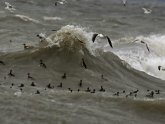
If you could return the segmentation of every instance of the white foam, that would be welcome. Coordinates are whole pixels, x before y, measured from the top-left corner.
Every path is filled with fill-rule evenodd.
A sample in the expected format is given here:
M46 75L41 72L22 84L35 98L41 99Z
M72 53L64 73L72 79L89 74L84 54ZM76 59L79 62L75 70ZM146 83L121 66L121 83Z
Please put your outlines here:
M20 91L18 91L13 94L19 97L22 95L22 92Z
M165 71L159 71L158 68L159 64L165 68L165 50L164 52L165 44L165 35L152 35L147 37L141 36L139 36L135 38L134 39L139 39L139 41L133 42L132 43L133 39L134 38L126 38L124 39L129 39L131 43L126 42L125 44L120 42L121 38L118 43L118 40L112 41L113 46L115 43L115 46L112 50L109 45L106 39L102 39L98 37L97 37L95 42L93 44L92 39L92 37L94 32L87 31L87 29L80 26L68 25L63 27L58 31L54 34L53 34L46 38L49 39L49 44L54 45L58 45L60 48L60 42L63 42L65 35L56 35L56 33L64 33L64 34L69 32L72 36L73 37L77 38L82 41L85 42L86 47L92 55L97 56L97 51L103 50L101 51L106 52L112 51L110 52L112 52L118 56L123 60L127 62L130 66L138 70L145 72L150 75L163 79L165 79ZM142 40L149 46L150 52L147 49L145 44L139 42ZM82 53L81 48L80 51Z
M92 37L93 33L91 32L87 32L87 29L84 28L80 26L68 25L61 28L61 29L54 34L51 35L47 38L51 39L49 40L50 45L59 45L57 46L61 47L59 46L60 42L63 42L63 40L65 36L66 35L56 35L61 33L62 34L72 33L71 34L72 38L76 38L80 40L81 41L85 42L86 47L90 52L93 55L95 55L95 51L96 47L94 45L93 47Z
M128 47L124 47L115 51L112 51L116 54L123 60L124 60L128 63L134 68L138 70L146 72L146 73L155 77L162 78L160 79L165 79L165 71L160 71L158 70L158 66L160 65L164 67L165 67L165 50L164 52L165 44L165 35L152 35L147 37L141 36L136 37L135 39L139 39L139 41L141 40L145 42L149 47L151 52L148 52L144 44L143 44L139 42L138 41L133 43L129 46L129 44L128 43Z
M15 16L20 18L21 19L25 21L30 21L35 23L39 23L40 21L37 20L24 15L22 15L16 14Z
M47 21L54 20L54 21L58 20L59 21L63 19L60 17L50 17L44 16L43 19Z

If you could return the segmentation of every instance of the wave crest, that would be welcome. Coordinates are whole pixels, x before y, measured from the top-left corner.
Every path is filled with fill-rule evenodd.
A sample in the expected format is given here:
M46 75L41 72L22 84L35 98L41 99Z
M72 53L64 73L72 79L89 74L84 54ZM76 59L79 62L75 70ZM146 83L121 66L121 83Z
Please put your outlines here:
M90 41L90 40L92 36L92 34L87 32L86 32L84 28L78 26L68 25L61 28L61 29L56 32L57 33L52 34L46 38L46 40L49 44L49 46L53 46L56 45L62 49L66 49L71 52L75 52L79 51L79 52L83 53L84 48L85 49L88 49L88 51L92 51L90 46L91 46L92 41Z

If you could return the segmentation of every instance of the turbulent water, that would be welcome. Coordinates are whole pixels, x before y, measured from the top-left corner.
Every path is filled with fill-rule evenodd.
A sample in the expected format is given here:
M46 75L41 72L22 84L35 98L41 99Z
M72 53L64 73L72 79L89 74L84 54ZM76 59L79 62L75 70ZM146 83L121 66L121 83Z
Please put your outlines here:
M165 0L128 0L126 6L123 5L121 0L72 0L64 1L64 5L59 3L55 6L55 0L10 0L6 1L2 0L0 2L0 90L0 122L3 124L59 124L72 123L109 124L165 124L165 59L165 54L164 50L165 46ZM93 44L92 39L93 33L101 33L110 37L112 42L113 48L110 47L106 39L97 37ZM142 8L152 9L152 13L146 15ZM41 42L36 35L42 33L45 38ZM24 49L23 44L34 46L29 49ZM94 88L96 93L92 93L84 91L89 87L92 92ZM6 7L5 2L10 3L14 8ZM41 58L46 67L39 66ZM82 58L84 59L87 69L82 66ZM15 77L8 75L11 68ZM154 91L153 97L147 97L152 91ZM47 84L51 84L54 88L48 89ZM101 85L105 90L105 92L100 92ZM27 73L35 79L28 79ZM82 87L78 86L81 79L82 81ZM156 94L155 90L160 90L160 94ZM61 78L66 72L66 79ZM161 70L157 70L159 65L162 66ZM33 81L36 86L30 86ZM62 88L57 86L62 82ZM24 87L18 87L24 83ZM138 93L130 93L138 90ZM113 95L119 92L119 96ZM41 93L36 95L37 90ZM67 89L72 88L72 92ZM149 48L147 51L146 43Z

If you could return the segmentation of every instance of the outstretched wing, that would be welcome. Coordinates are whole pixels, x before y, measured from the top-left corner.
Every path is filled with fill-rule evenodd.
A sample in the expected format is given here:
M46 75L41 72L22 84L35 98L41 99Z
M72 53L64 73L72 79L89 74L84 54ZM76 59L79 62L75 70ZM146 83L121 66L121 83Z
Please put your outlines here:
M147 11L147 9L145 8L141 8L145 11Z
M110 46L113 48L112 43L109 37L107 35L106 37Z
M93 34L92 38L93 44L98 34Z
M147 44L146 43L146 47L148 51L149 53L150 51L150 50Z
M126 4L127 0L122 0L123 4Z
M151 9L141 8L143 9L145 14L149 14L153 11Z

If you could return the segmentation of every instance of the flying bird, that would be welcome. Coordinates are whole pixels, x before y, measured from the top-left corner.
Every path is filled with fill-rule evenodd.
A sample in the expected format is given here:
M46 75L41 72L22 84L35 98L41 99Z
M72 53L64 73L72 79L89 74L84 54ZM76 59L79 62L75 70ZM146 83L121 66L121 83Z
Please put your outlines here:
M150 50L147 44L146 43L146 47L148 51L149 53L150 51Z
M102 34L99 34L95 33L94 35L93 33L92 40L94 44L95 41L97 36L101 38L107 38L109 44L111 48L113 48L112 43L109 37Z
M124 6L126 6L127 0L122 0Z
M149 53L150 51L150 50L147 44L147 43L144 42L144 41L137 39L132 42L141 41L139 42L145 44L148 51Z
M59 0L55 2L55 6L57 6L59 4L63 5L64 4L68 1L65 0Z
M11 11L9 12L13 12L15 9L10 3L6 2L5 3L6 6L5 9Z
M146 43L143 41L140 42L144 44L145 44L148 51L149 53L150 51L150 50L147 44L148 43Z
M153 11L151 9L143 8L142 8L144 12L144 14L149 14Z

